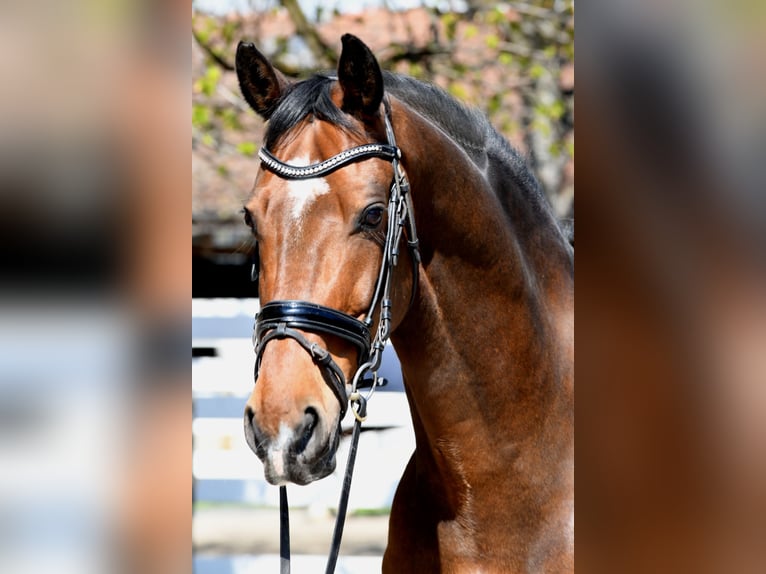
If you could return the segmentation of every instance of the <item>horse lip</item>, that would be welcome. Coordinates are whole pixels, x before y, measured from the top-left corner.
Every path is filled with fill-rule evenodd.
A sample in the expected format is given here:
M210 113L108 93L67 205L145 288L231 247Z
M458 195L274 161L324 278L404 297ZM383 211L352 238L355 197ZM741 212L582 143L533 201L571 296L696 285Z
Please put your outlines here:
M291 481L301 485L306 485L310 483L324 478L329 475L335 470L337 463L336 456L340 435L338 427L331 433L320 452L313 458L313 462L308 465L301 461L302 455L300 455L294 460L301 466L289 465L288 472ZM293 470L298 471L293 474Z
M267 467L265 475L268 482L273 485L280 486L290 482L299 485L304 486L326 477L334 471L336 467L336 459L333 453L328 453L308 467L296 460L288 461L285 467L285 472L281 475L274 475L270 463L267 463Z
M268 456L260 457L264 465L266 481L275 486L281 486L291 482L298 485L304 486L330 475L335 469L337 465L336 455L340 438L339 423L332 432L319 452L312 456L311 460L307 461L303 455L295 455L287 451L286 455L280 451L280 455L285 457L280 473L276 475L273 463Z
M295 472L290 471L289 476L289 480L297 485L304 486L321 479L331 474L334 470L336 466L334 457L332 460L327 462L327 465L318 470L314 470L306 472L302 470Z

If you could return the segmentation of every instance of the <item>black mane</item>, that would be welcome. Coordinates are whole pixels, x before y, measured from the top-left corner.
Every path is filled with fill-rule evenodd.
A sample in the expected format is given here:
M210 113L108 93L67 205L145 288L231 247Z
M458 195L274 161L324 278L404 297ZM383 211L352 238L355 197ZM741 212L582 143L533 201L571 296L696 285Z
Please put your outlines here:
M330 96L330 88L336 78L326 75L318 74L306 80L292 84L269 119L264 145L268 149L272 151L282 138L295 126L308 117L315 117L352 132L356 131L355 126L348 116L335 105Z
M539 185L529 169L525 160L491 124L481 111L467 107L439 87L408 77L383 71L385 90L414 109L449 135L469 156L478 167L487 173L504 205L508 209L509 194L508 185L526 191L525 195L541 209L549 209ZM293 128L307 117L315 117L354 133L358 131L348 116L334 104L330 96L331 87L337 78L326 74L320 74L292 85L270 117L264 143L267 149L273 150L279 142ZM495 169L487 170L488 164Z
M391 93L437 125L451 137L472 159L478 167L484 170L489 162L495 165L507 165L510 169L509 175L518 186L534 191L536 196L543 197L539 185L529 169L525 160L491 124L484 113L477 109L466 106L438 86L422 82L410 77L388 73L384 73L386 91ZM504 189L503 185L495 189Z

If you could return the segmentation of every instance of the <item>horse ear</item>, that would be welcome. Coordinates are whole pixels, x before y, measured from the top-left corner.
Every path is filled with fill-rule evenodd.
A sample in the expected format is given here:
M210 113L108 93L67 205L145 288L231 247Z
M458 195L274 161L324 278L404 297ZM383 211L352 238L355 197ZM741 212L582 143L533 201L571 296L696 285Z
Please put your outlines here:
M241 92L248 104L267 121L282 97L288 85L288 81L279 71L275 69L265 56L260 53L252 43L239 42L237 49L235 64Z
M338 67L338 79L343 91L343 110L351 114L374 115L378 110L382 100L384 90L382 73L375 57L368 47L358 38L350 34L343 34L342 39L342 50Z

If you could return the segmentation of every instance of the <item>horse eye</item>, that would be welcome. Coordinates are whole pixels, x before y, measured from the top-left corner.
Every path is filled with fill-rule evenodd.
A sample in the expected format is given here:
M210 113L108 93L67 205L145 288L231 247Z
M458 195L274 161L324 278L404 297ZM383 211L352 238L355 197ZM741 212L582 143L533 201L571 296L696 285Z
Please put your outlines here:
M372 206L365 211L362 217L362 226L369 229L377 228L382 221L383 217L383 208L379 206Z

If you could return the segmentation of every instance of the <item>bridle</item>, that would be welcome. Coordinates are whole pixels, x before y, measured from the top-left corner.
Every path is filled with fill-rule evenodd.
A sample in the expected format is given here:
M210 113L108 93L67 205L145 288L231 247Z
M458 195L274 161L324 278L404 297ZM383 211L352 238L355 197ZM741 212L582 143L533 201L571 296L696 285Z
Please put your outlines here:
M392 162L394 173L388 204L388 224L381 265L369 309L363 321L335 309L311 302L296 300L277 300L264 304L256 318L254 341L256 359L254 376L256 380L266 345L272 340L290 338L299 343L325 373L325 380L339 400L342 418L347 411L348 401L359 402L354 394L360 385L363 375L371 373L375 382L385 344L389 337L392 313L391 288L393 269L397 264L402 235L405 231L413 265L413 280L410 304L414 298L417 285L420 256L408 182L400 165L401 151L396 145L390 118L390 108L386 100L384 119L388 143L365 144L342 152L322 162L306 166L295 166L282 162L263 147L258 153L264 167L284 179L293 180L324 176L353 162L371 158L381 158ZM345 377L327 350L316 343L309 342L301 331L333 335L353 344L358 352L358 367L347 393ZM378 305L381 309L376 337L371 337L371 328Z
M369 143L346 150L324 161L307 166L295 166L281 161L264 148L259 151L259 157L264 167L281 178L291 180L322 177L354 162L372 158L384 159L392 163L394 173L388 200L388 222L381 265L368 312L362 320L335 309L311 302L296 300L276 300L264 304L256 317L253 339L256 357L254 375L256 382L266 344L276 339L293 339L309 354L340 403L340 420L345 416L350 402L355 421L330 555L326 572L334 572L341 539L361 423L365 420L367 401L377 387L386 383L378 374L384 349L390 335L392 314L391 288L394 269L398 263L401 240L405 233L413 268L413 277L410 306L414 300L418 281L420 256L409 185L400 163L401 151L396 144L390 117L391 113L388 101L384 100L384 119L387 143ZM351 343L358 351L357 368L350 384L327 349L307 339L303 332L331 335ZM286 487L282 486L280 492L281 526L280 549L282 574L289 573L289 521L287 507ZM377 330L373 338L372 327L377 308L380 314ZM358 390L369 388L367 395L362 395Z

